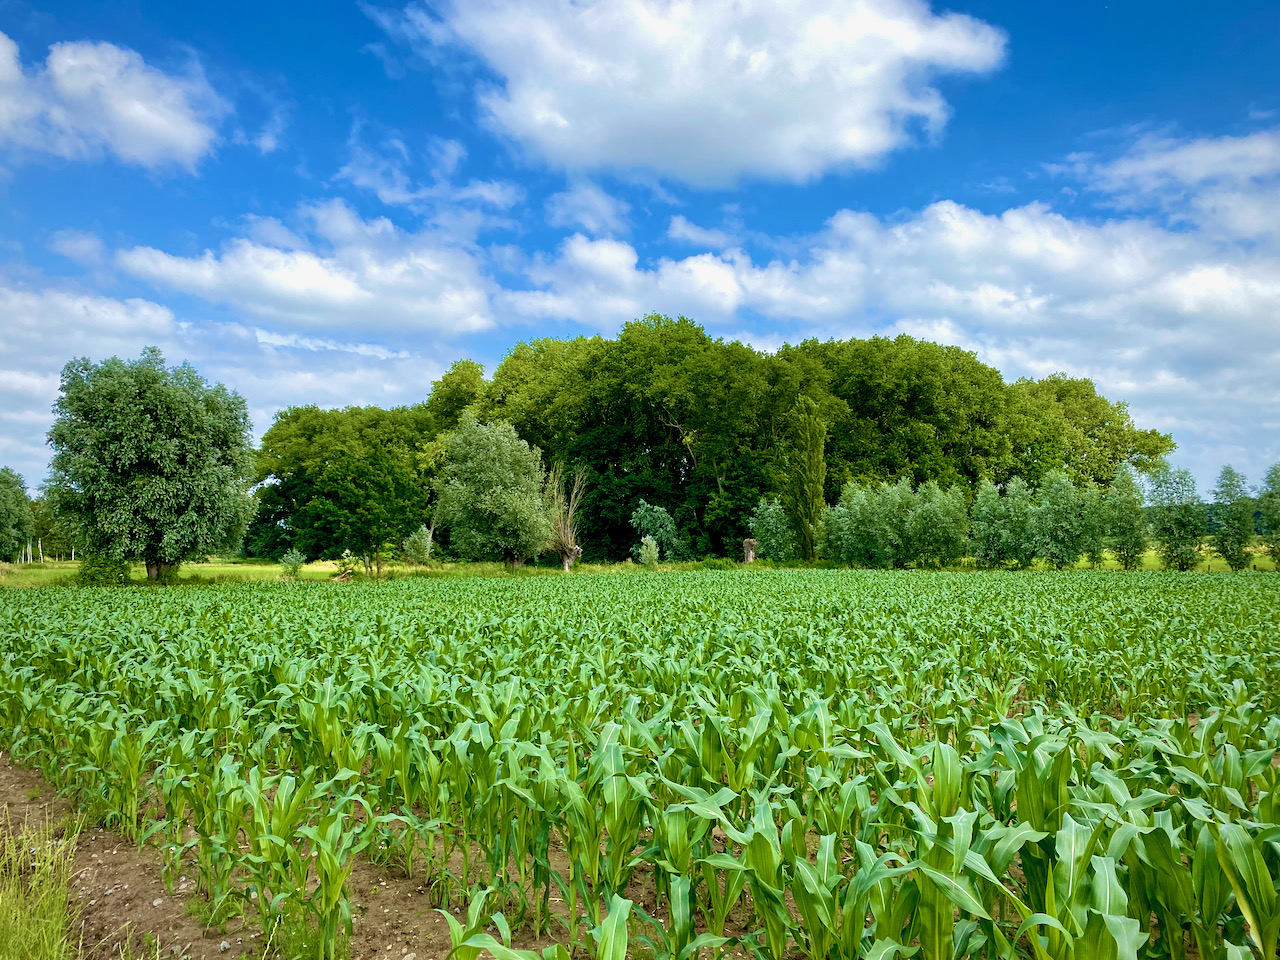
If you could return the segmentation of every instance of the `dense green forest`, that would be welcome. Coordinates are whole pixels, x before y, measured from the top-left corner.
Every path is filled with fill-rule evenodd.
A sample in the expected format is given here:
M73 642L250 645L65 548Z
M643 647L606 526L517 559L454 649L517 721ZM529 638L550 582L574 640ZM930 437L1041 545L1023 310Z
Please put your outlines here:
M544 339L518 344L487 380L480 365L464 359L453 364L421 404L393 409L295 407L279 413L258 452L258 512L248 529L244 548L249 555L277 557L294 547L309 558L336 556L346 548L366 556L401 540L433 516L449 439L468 410L478 422L510 422L519 437L542 450L543 461L586 473L580 523L584 559L623 560L637 543L632 518L641 502L665 508L689 554L739 556L760 499L783 494L816 427L825 469L819 480L825 503L836 503L849 483L868 485L899 480L961 487L972 498L983 479L1002 484L1017 476L1034 485L1052 471L1063 470L1074 483L1108 485L1122 463L1147 471L1175 446L1170 436L1135 426L1125 404L1099 396L1091 381L1060 376L1006 383L998 372L964 350L905 337L801 343L770 353L714 338L688 319L651 316L627 324L616 338Z

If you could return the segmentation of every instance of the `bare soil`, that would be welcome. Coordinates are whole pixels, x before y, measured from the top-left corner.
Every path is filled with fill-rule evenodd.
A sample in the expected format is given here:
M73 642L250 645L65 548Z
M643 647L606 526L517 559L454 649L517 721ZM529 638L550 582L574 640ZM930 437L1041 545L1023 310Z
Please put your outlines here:
M155 957L158 942L160 957L194 960L272 960L280 955L266 942L253 910L218 926L206 926L189 909L196 898L194 862L188 866L170 894L162 878L162 855L154 846L139 847L116 831L89 824L79 834L75 856L78 873L73 883L73 908L78 918L84 960L119 960L122 948L140 957ZM381 866L359 858L348 883L348 895L354 907L350 960L444 960L451 947L448 924L434 906L437 901L426 888L420 871L411 879L397 866ZM75 811L40 774L10 764L7 755L0 755L0 803L17 829L21 824L74 817ZM655 912L655 891L651 870L642 865L627 892L636 905L661 918L665 912ZM512 947L537 951L565 939L563 924L552 919L551 934L535 938L527 930L513 931ZM750 922L750 911L745 894L727 933L743 932L734 921ZM552 845L552 865L567 873L567 855ZM553 888L551 913L564 915L568 912ZM466 906L455 904L450 911L465 923ZM460 856L454 872L461 872Z

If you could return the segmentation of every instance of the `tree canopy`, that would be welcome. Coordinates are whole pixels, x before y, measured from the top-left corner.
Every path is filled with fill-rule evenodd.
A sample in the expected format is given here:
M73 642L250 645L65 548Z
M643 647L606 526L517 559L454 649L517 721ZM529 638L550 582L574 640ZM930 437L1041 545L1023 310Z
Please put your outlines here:
M17 558L35 532L35 520L22 478L9 467L0 468L0 560L12 560Z
M239 542L253 509L247 490L253 467L248 410L243 398L220 384L209 385L189 364L166 369L161 351L149 347L135 362L111 358L96 365L83 357L65 365L49 440L54 452L45 493L54 511L86 553L117 560L145 561L149 577L160 577L178 563Z
M1108 484L1122 465L1145 471L1174 446L1169 436L1135 426L1125 404L1099 396L1091 381L1060 376L1009 384L970 352L906 337L801 342L770 353L714 338L691 320L652 315L626 324L616 338L539 339L516 345L487 380L480 365L462 359L447 369L421 404L394 410L300 408L282 413L264 439L258 474L260 511L245 545L250 552L276 556L295 543L310 556L331 556L357 547L353 532L340 529L328 506L310 506L318 497L340 503L345 473L331 462L344 457L360 463L355 443L333 440L352 432L407 467L401 482L370 484L359 495L396 499L386 512L407 524L386 542L399 543L425 521L449 440L469 410L479 423L509 422L517 437L585 480L577 526L585 560L622 560L638 539L630 521L641 501L667 511L688 556L738 556L760 500L780 498L795 521L802 501L810 528L826 503L837 503L847 483L872 486L906 480L913 490L931 481L971 498L982 479L1003 487L1016 476L1035 489L1051 471L1062 471L1076 484ZM792 534L798 553L811 553L804 530ZM457 551L450 532L442 528L440 547Z

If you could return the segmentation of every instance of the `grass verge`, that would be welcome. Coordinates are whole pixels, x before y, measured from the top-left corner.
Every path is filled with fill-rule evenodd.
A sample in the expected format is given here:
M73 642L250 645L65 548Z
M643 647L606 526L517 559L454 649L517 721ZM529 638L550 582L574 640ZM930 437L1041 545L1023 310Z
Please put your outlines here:
M78 918L69 896L70 885L75 873L74 856L78 822L24 824L16 830L6 813L0 824L0 960L73 960L81 955Z

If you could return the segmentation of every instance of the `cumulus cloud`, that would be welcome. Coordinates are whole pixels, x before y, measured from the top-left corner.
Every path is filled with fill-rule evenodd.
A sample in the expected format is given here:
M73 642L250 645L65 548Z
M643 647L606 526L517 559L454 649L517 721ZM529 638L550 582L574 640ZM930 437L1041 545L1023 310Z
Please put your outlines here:
M474 253L440 231L405 232L383 217L365 221L340 199L303 208L302 219L311 241L303 247L303 237L285 247L263 240L271 235L281 239L278 222L267 223L256 239L239 236L219 250L192 257L176 256L151 247L136 247L116 253L116 264L128 273L163 288L177 290L230 306L250 316L307 327L475 331L490 326L489 281L484 277Z
M627 233L627 216L631 210L629 204L619 198L615 198L590 181L575 184L565 191L552 195L546 203L547 220L551 226L566 228L580 227L595 235Z
M984 74L1002 64L1006 38L1000 30L973 18L955 13L935 14L923 0L705 0L696 4L666 0L465 0L446 0L430 7L413 3L397 18L378 11L377 22L431 58L458 47L478 57L502 82L479 93L479 107L486 123L558 166L574 169L641 169L699 185L722 185L749 176L804 182L834 168L871 166L921 132L936 136L950 114L936 81L941 73Z
M21 63L16 42L0 32L0 145L52 154L69 159L95 159L109 152L123 162L155 170L177 168L194 171L199 161L213 149L219 123L230 108L195 66L183 74L166 73L147 64L137 52L103 42L71 42L52 45L44 65L28 72Z

